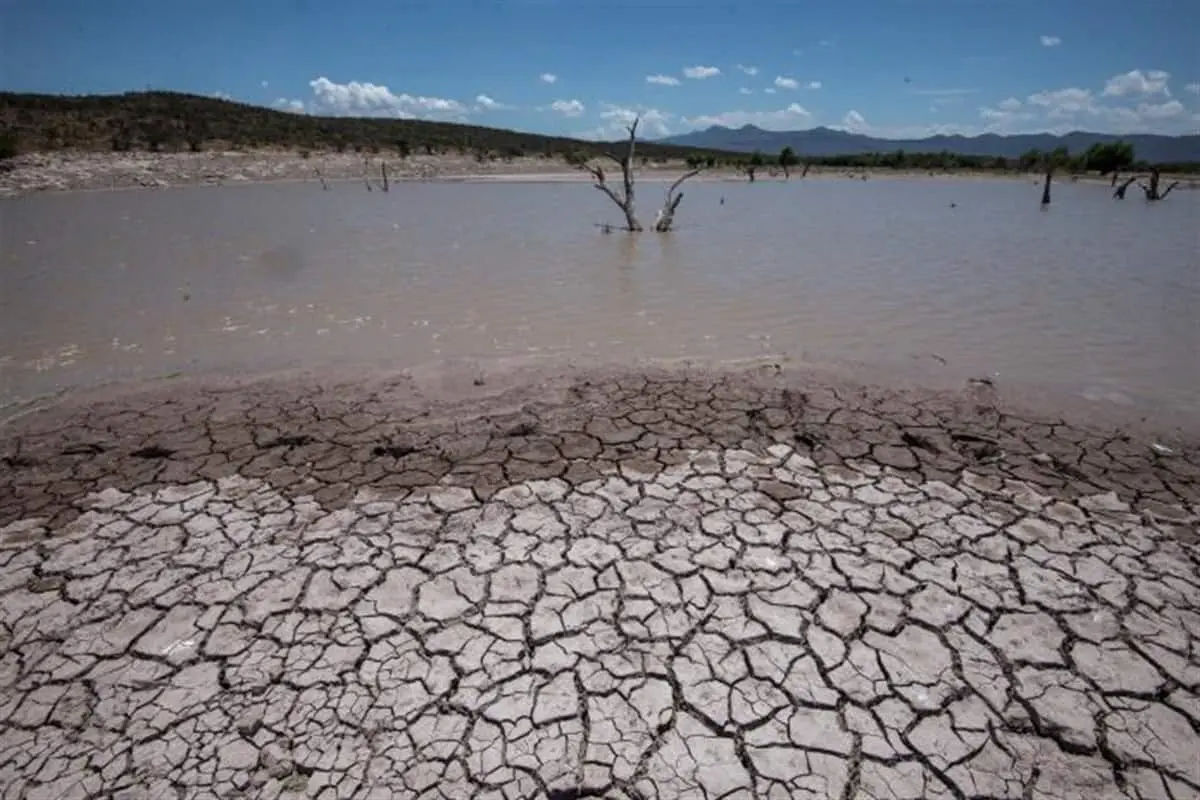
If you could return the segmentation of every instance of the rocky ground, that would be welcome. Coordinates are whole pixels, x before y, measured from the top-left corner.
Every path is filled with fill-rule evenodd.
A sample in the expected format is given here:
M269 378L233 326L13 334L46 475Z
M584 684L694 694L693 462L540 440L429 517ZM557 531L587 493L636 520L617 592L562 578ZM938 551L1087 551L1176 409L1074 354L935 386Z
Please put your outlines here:
M897 392L765 371L572 372L551 380L294 377L220 386L171 381L140 392L71 400L0 426L0 781L8 798L375 798L1177 798L1200 797L1200 443L1076 425L1012 408L981 383L959 392Z
M14 158L0 174L0 196L59 190L158 188L179 185L298 180L318 181L318 171L326 180L361 179L367 174L377 184L380 180L380 163L386 159L391 180L423 180L472 175L514 174L519 175L570 171L561 160L534 158L481 162L471 157L414 155L404 159L349 153L313 153L307 157L295 151L262 151L243 152L157 153L140 152L118 153L64 152L33 153Z
M380 181L380 164L386 160L391 180L449 180L471 178L590 180L588 173L572 169L562 160L536 157L481 162L467 155L414 155L402 160L392 155L320 152L303 155L296 151L258 150L230 152L170 153L130 152L126 153L65 151L26 154L6 162L0 170L0 198L47 191L153 188L201 184L215 185L271 181L319 181L318 173L328 181L361 180L367 174L376 186ZM952 173L921 170L813 168L807 177L864 180L869 178L1004 179L1029 180L1041 185L1041 177L1006 173L958 171ZM675 179L687 169L684 163L649 164L638 170L641 177L658 180ZM704 171L701 180L746 181L745 176L732 167ZM766 167L757 174L760 181L784 180L781 170ZM1191 176L1176 176L1182 189L1200 188L1200 182ZM1062 180L1108 183L1109 178L1068 176Z

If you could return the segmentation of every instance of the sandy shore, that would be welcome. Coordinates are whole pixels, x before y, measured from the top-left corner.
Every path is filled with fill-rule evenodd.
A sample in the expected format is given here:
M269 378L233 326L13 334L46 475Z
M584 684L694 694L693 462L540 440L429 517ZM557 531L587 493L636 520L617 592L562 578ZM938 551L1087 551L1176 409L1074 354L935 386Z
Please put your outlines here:
M559 159L533 158L480 162L471 157L413 155L406 159L348 153L313 153L306 157L294 151L263 150L248 152L155 153L136 152L126 153L64 152L26 154L9 161L0 172L0 197L48 191L160 188L185 185L220 185L273 181L319 181L318 173L328 181L361 180L367 176L378 185L381 165L386 160L391 180L455 180L588 181L591 176L571 168ZM957 171L951 173L922 170L869 170L834 167L813 168L807 178L833 178L862 180L872 178L986 179L1032 180L1034 176L989 172ZM681 162L640 166L639 180L666 180L677 177L688 168ZM746 181L745 176L733 168L722 168L703 172L701 180ZM782 173L771 168L759 171L759 181L783 180ZM1108 182L1108 178L1064 176L1060 181ZM1195 188L1200 183L1193 177L1184 177L1184 188Z
M1200 794L1200 440L1175 439L1167 456L1134 435L1022 412L979 385L945 392L885 389L764 368L748 371L618 369L532 374L434 371L355 378L303 375L222 384L182 382L76 398L0 427L0 678L4 683L1 779L29 800L121 796L652 798L656 797L1127 798Z

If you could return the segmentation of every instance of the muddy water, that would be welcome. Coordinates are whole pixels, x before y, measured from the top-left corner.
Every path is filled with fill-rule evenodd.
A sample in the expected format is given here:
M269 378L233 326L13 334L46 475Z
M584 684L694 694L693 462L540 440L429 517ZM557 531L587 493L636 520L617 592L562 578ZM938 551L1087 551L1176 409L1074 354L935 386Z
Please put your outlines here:
M606 234L593 223L616 220L605 198L584 184L401 184L387 194L350 183L322 191L310 184L44 195L0 202L0 405L79 384L198 371L240 371L359 362L402 367L448 359L541 356L589 359L773 357L947 370L1055 387L1082 401L1191 409L1200 390L1200 192L1178 192L1153 207L1140 200L1113 201L1105 186L1059 185L1049 211L1038 210L1039 189L1028 182L921 180L826 181L692 184L687 190L678 231L671 236ZM643 215L651 219L664 187L642 185Z

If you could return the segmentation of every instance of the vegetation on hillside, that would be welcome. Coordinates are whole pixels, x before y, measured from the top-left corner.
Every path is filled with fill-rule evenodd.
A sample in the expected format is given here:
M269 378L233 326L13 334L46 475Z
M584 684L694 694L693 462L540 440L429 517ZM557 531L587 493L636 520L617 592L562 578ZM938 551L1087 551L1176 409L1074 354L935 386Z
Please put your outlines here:
M110 95L70 96L0 93L0 161L22 152L74 149L112 151L199 151L218 148L247 149L269 147L311 151L387 153L402 159L412 154L466 153L483 160L536 156L563 159L576 166L613 148L612 144L455 123L387 118L321 117L266 108L215 98L171 92L154 91ZM961 155L946 151L937 153L885 152L857 155L811 157L788 148L776 155L736 153L641 141L638 148L642 163L684 159L693 168L736 167L751 175L764 168L779 168L787 175L793 167L884 168L919 170L1042 170L1048 162L1068 172L1110 172L1150 167L1137 161L1132 146L1124 142L1094 146L1084 153L1069 154L1062 148L1051 153L1031 151L1018 159ZM1165 172L1200 172L1200 164L1158 164Z
M508 158L536 156L577 158L598 155L606 144L456 123L388 118L321 117L266 108L215 98L168 92L141 92L118 95L64 96L0 93L0 129L20 151L75 149L123 151L131 150L168 151L234 148L282 147L304 151L332 150L336 151L387 152L403 157L413 154L471 153L481 158ZM725 158L726 154L646 142L639 147L644 156L654 159L677 159L699 152Z

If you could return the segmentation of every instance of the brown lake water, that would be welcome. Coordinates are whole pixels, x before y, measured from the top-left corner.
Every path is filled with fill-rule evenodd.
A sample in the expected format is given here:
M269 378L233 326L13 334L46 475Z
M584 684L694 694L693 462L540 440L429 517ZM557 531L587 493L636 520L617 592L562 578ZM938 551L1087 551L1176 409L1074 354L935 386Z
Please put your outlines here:
M1060 184L1048 211L1039 210L1040 188L1027 181L825 180L688 184L678 230L669 235L604 233L594 223L618 219L607 199L584 183L398 184L387 194L347 182L322 192L311 183L43 195L0 201L0 405L99 382L196 372L254 371L350 363L402 368L446 360L541 356L582 360L781 358L944 370L1054 388L1084 402L1113 402L1186 411L1200 407L1200 192L1177 191L1159 204L1112 200L1106 185ZM640 184L642 217L651 222L665 187Z

